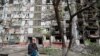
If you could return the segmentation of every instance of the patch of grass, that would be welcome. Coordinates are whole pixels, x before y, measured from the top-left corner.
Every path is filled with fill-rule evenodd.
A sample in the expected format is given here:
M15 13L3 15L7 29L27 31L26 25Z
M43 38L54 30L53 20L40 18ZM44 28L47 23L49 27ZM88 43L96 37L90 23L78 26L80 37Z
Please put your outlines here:
M100 45L93 43L91 43L91 45L86 46L86 49L85 47L87 54L82 54L82 56L100 56Z
M51 47L46 47L48 48L44 48L44 49L47 55L48 54L50 56L56 56L54 55L58 56L62 56L61 51L60 49L56 49Z

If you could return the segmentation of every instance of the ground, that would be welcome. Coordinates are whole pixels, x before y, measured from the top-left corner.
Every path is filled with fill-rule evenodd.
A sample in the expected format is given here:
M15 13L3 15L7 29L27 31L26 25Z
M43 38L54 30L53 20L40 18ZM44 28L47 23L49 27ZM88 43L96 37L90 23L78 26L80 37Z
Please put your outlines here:
M8 56L28 56L27 51L27 45L23 46L24 45L9 45L5 46L1 48L0 49L0 54L8 54ZM49 50L49 52L54 52L51 54L54 54L50 56L56 56L54 55L58 56L61 56L61 53L58 52L62 52L58 50L58 51L53 50ZM78 53L73 52L69 52L69 56L81 56L77 54ZM49 56L51 55L44 54L40 54L40 56Z
M1 48L0 49L0 54L8 54L8 56L28 56L27 51L27 46L14 45L8 45L6 46L5 46ZM49 55L41 54L39 55L42 56L47 56Z

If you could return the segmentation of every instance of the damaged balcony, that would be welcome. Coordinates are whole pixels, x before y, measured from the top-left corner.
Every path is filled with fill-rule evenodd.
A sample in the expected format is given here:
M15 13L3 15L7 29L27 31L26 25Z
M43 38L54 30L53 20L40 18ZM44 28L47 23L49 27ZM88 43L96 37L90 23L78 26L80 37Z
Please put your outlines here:
M98 26L94 25L92 26L86 26L86 29L89 30L98 30Z
M98 20L95 18L89 18L85 21L88 22L96 22Z
M10 34L13 35L18 35L23 34L19 31L21 30L13 30L15 31Z
M13 22L11 26L14 27L21 27L21 22L14 22L14 24Z
M21 26L20 23L16 23L12 24L12 27L20 27Z
M98 30L98 24L95 22L90 22L86 25L86 29L89 30Z
M88 31L87 36L88 34L88 38L93 38L97 39L100 38L99 32L98 31L90 30L92 31Z

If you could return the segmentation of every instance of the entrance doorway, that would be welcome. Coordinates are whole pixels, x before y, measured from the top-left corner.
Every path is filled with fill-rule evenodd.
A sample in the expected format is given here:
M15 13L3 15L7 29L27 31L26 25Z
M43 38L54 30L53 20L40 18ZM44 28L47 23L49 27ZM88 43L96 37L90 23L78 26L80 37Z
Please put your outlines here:
M39 44L43 44L43 40L42 37L37 37L38 43Z
M28 37L28 42L31 41L32 41L32 37Z

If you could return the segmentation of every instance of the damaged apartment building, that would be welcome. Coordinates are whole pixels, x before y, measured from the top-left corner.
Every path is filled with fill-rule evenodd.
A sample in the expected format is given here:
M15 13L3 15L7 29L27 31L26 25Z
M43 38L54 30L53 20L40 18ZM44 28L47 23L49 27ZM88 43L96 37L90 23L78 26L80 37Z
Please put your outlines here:
M28 37L32 37L36 39L39 44L49 45L51 41L51 43L56 43L61 44L62 40L61 42L61 36L60 38L59 33L57 23L55 19L53 18L55 18L54 9L52 5L52 1L50 0L0 0L0 22L3 22L0 25L0 29L4 29L2 30L0 30L0 40L1 38L0 42L2 42L2 40L5 42L21 43L23 44L27 43L28 39ZM80 38L79 37L80 43L82 43L84 42L84 39L88 39L92 42L100 42L99 38L100 36L100 21L99 17L100 17L99 13L100 8L99 8L100 6L94 5L92 6L88 9L84 11L78 15L77 16L76 18L78 18L77 26L74 28L77 28L79 32ZM67 42L70 36L69 31L69 23L70 25L69 18L69 14L67 6L66 0L61 0L60 7L59 11L60 9L62 19L61 23L63 24L64 34L65 41ZM75 0L69 0L69 3L71 3L71 8L73 13L74 13L79 10L83 8L94 1L90 0L79 0L73 1Z
M100 8L99 3L96 3L96 4L87 9L81 13L80 13L76 16L78 17L78 21L77 25L78 23L78 28L80 36L80 37L79 40L80 38L80 43L83 44L85 43L85 40L87 40L93 43L99 43L100 45L100 18L99 20L100 16ZM97 0L79 0L75 1L77 2L77 11L78 11L83 8L87 6L96 1ZM98 2L100 2L99 0Z
M25 44L27 41L29 36L30 37L34 37L32 36L37 37L38 37L42 34L39 32L39 30L41 27L41 15L42 7L41 3L42 5L42 0L0 0L0 20L1 20L3 21L1 27L3 30L0 34L4 36L3 37L1 36L0 35L1 39L1 42L12 43L20 43Z
M45 42L45 45L49 46L49 45L57 47L61 47L62 45L62 38L59 33L60 33L58 27L55 17L55 15L54 8L52 4L52 0L46 0L46 5L45 10L46 8L44 15L43 13L44 17L42 19L42 25L45 31L46 31L48 32L44 33L45 39L44 44ZM70 19L68 18L70 18L67 6L67 1L65 0L61 0L60 2L59 9L59 13L61 13L60 16L61 21L60 21L62 26L61 26L64 31L63 34L64 32L64 38L65 42L69 42L69 36L70 38L69 33L69 27L70 21L69 23ZM73 0L74 1L70 0L69 1L70 4L71 2L71 11L73 7L73 11L72 12L76 11L75 6L75 1Z
M43 27L43 23L41 22L42 18L43 18L54 13L52 13L53 11L53 7L51 3L52 3L51 1L47 0L0 0L0 13L1 11L0 16L0 20L3 22L0 24L0 28L2 28L0 31L0 42L3 43L1 42L6 43L19 43L23 44L27 43L28 39L28 37L33 37L33 39L37 40L38 43L41 44L49 42L48 37L46 39L41 32L41 29L45 29L45 27ZM49 24L49 22L44 22L45 24Z
M36 42L39 44L43 44L47 45L45 43L49 42L49 40L48 40L49 38L45 38L41 32L42 29L45 29L44 25L43 27L43 22L41 22L42 18L47 17L45 16L52 15L50 14L54 11L53 10L52 11L53 7L51 3L52 3L51 1L47 0L0 0L0 7L1 5L0 9L0 13L1 11L0 16L0 20L4 21L1 23L1 27L3 31L0 32L1 35L0 36L1 37L0 42L7 43L17 43L26 44L28 42L28 38L30 37L38 41ZM44 22L45 24L49 24L49 22ZM50 2L50 4L48 3Z

